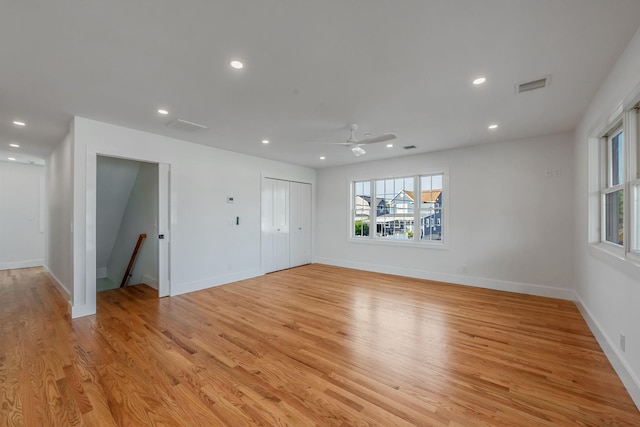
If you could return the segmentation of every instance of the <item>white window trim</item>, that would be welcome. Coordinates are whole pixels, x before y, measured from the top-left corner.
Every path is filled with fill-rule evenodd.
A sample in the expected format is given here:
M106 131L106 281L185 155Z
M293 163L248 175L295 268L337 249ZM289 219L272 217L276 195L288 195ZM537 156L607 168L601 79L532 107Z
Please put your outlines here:
M347 209L348 216L347 223L347 242L356 244L389 246L447 250L451 239L450 235L452 228L450 218L450 204L451 192L449 184L449 167L444 167L439 169L431 171L423 171L414 173L390 174L387 176L378 176L371 178L371 176L361 177L354 177L348 178L347 185L349 189L348 194L349 199L347 205L350 209ZM415 237L415 232L413 238L400 240L375 238L375 233L370 229L369 236L358 237L353 235L354 224L353 221L355 210L354 202L355 198L353 192L354 182L361 181L371 181L371 192L375 193L375 181L398 178L414 177L414 188L420 189L419 183L420 177L440 174L443 176L442 181L442 190L444 194L442 208L441 220L444 230L441 241L423 240ZM420 208L417 204L414 208L414 224L419 224L420 218ZM375 222L375 202L370 205L370 218ZM376 196L372 195L372 201Z

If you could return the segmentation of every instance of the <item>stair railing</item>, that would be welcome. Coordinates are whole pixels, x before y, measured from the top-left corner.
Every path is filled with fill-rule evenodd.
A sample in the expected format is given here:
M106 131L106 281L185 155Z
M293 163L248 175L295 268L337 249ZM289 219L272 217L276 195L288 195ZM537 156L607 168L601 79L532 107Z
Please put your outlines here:
M139 234L139 236L135 247L131 257L124 276L120 285L120 288L125 287L130 277L132 276L131 271L135 262L138 253L143 241L147 236L145 233Z

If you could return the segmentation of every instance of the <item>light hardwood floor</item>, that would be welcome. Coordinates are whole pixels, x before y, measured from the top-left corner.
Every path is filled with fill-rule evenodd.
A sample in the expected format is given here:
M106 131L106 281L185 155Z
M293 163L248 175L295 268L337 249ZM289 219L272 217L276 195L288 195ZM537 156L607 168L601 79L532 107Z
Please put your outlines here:
M40 268L0 271L0 422L2 426L143 425L225 426L261 425L322 426L404 425L475 426L640 425L640 414L572 302L383 275L315 264L177 297L158 299L154 290L142 285L98 293L98 314L70 321L64 300Z

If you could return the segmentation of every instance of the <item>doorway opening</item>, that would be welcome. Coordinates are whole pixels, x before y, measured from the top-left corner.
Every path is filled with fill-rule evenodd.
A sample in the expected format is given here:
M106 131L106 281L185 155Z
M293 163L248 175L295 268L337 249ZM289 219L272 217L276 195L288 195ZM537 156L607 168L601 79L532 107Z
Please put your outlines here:
M91 312L95 313L96 294L99 289L112 288L121 284L135 244L127 248L129 235L134 233L136 241L141 233L147 236L127 281L130 284L145 283L157 290L158 297L168 296L170 292L170 231L169 227L170 199L170 164L146 159L125 158L95 153L88 153L87 176L96 178L87 180L87 213L86 300ZM123 257L126 261L123 268Z
M159 193L158 164L104 156L98 156L96 170L97 174L96 187L96 292L115 289L128 284L145 284L157 290L159 286L159 256L158 231L158 197ZM137 246L136 256L132 260L132 254Z

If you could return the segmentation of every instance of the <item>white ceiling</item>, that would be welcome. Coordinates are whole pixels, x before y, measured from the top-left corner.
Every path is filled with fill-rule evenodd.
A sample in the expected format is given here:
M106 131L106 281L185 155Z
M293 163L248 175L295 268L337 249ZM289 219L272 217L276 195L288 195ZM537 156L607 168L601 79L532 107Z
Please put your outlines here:
M0 153L9 152L9 142L22 144L13 156L45 157L66 133L70 119L76 115L225 149L316 168L504 140L509 140L573 130L587 105L640 23L640 0L134 0L4 0L0 8ZM360 124L358 135L392 132L399 135L392 150L381 144L367 147L367 155L356 159L346 147L308 144L304 141L346 141L348 124L353 122ZM550 87L516 96L514 84L551 74ZM209 126L205 131L188 132L167 128L165 124L176 117ZM246 67L238 72L228 67L231 59L241 59ZM487 83L476 88L470 81L479 74L487 77ZM18 118L28 123L24 129L11 124ZM158 116L157 108L169 109L169 117ZM486 129L492 121L501 126L493 132ZM415 144L418 148L408 153L402 147Z

